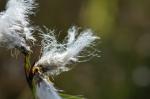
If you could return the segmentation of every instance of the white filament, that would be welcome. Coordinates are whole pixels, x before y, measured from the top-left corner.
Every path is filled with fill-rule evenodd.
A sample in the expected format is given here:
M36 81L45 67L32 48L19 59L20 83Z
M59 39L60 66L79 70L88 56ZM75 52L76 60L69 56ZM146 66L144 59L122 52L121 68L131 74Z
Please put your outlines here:
M29 49L29 48L26 43L26 40L35 40L33 36L32 35L32 31L33 31L32 27L30 27L28 16L29 14L33 14L32 10L35 6L35 0L8 0L8 2L6 6L6 10L0 13L0 45L8 48L21 47L26 48L24 49Z
M54 87L52 82L50 82L45 78L43 78L41 82L39 82L36 86L36 98L39 99L61 99L61 98L57 92L57 91Z
M67 67L67 64L70 64L72 62L77 62L80 52L84 52L85 51L84 49L93 45L95 40L100 38L96 36L95 36L91 30L89 29L86 30L81 32L82 33L78 34L78 29L75 27L73 27L68 30L68 34L66 42L60 43L57 40L54 34L54 31L49 31L49 34L43 34L43 39L42 43L43 47L42 51L42 55L38 62L37 62L35 66L37 66L39 65L43 67L48 69L47 72L49 74L58 74L64 71L68 71L70 68Z

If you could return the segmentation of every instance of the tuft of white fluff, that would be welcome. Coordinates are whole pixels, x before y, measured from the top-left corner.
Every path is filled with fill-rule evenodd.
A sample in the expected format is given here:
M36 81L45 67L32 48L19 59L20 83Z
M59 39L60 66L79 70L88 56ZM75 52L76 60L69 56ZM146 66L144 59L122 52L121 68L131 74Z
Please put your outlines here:
M68 66L66 66L72 62L79 62L79 57L81 57L83 56L79 55L80 53L89 52L87 56L92 57L92 54L93 56L95 52L94 50L90 52L89 51L89 50L86 51L85 47L86 48L91 48L95 49L91 46L94 46L95 40L99 39L99 37L95 36L91 30L89 29L82 31L79 35L79 29L74 26L68 30L68 35L64 42L63 43L59 43L54 34L54 31L48 31L48 33L47 34L43 33L42 36L43 37L42 44L43 48L41 52L41 57L38 62L36 62L35 66L40 66L45 70L47 71L43 71L50 75L56 75L64 71L67 71L71 69Z
M0 45L9 48L23 48L23 50L29 50L29 48L26 43L26 40L30 40L34 41L35 40L33 36L32 35L33 29L30 25L28 17L28 15L33 14L35 13L31 11L35 8L36 2L35 4L35 0L8 0L8 2L6 6L6 10L0 13Z
M54 88L53 83L49 81L45 78L41 78L41 81L37 83L39 84L36 84L36 91L35 89L36 93L36 99L61 99L61 98L57 92L57 89Z

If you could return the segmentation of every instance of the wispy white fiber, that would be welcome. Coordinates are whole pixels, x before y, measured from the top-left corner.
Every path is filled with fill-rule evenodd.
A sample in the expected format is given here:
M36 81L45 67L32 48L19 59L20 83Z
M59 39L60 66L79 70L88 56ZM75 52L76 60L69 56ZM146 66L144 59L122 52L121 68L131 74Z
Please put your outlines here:
M62 43L58 42L54 34L54 31L48 31L48 33L47 34L43 33L42 35L43 39L42 44L43 48L41 54L42 52L42 55L38 62L34 65L36 66L40 66L47 71L45 71L45 72L51 75L56 74L58 74L64 71L67 71L71 68L68 68L68 64L72 63L73 62L79 62L79 58L82 53L87 52L89 51L85 49L87 48L91 48L95 49L91 46L94 46L95 40L99 39L99 37L95 36L91 30L89 29L82 31L79 35L78 31L79 32L78 28L74 27L73 27L68 30L68 35L64 42ZM94 53L96 52L94 50L87 54L91 55L90 56L91 58ZM93 54L91 54L92 52Z
M45 78L41 78L41 80L36 86L36 99L61 99L61 98L57 92L57 91L54 87L52 82L50 82Z
M0 45L9 48L16 48L16 47L20 48L24 48L25 50L29 50L29 48L26 43L26 40L35 40L33 36L32 35L33 29L30 25L28 17L28 15L35 13L33 12L32 11L36 4L35 5L35 0L8 0L8 2L6 6L6 10L0 13Z

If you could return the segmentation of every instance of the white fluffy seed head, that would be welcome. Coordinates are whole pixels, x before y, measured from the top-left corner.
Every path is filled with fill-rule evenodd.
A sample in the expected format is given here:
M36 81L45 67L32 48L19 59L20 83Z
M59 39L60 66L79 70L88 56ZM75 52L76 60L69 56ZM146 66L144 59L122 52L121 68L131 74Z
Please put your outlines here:
M30 26L28 16L29 14L33 14L32 10L35 8L35 0L8 0L8 2L6 6L6 11L1 12L0 15L0 45L9 48L24 48L25 50L29 49L29 45L28 47L26 43L27 40L31 40L33 41L35 40L33 36L32 37L33 28Z
M96 36L95 36L91 30L89 29L82 31L79 35L78 31L79 32L78 28L74 27L73 27L68 30L68 35L64 42L62 43L58 42L55 35L54 36L54 31L48 31L48 34L43 33L42 36L43 37L42 44L42 52L41 50L42 55L38 62L34 65L36 66L40 66L46 70L47 70L46 73L50 75L55 75L61 73L61 72L70 70L69 66L67 65L73 62L80 62L79 57L84 57L84 54L83 56L80 54L87 52L89 57L96 56L97 51L92 47L95 45L94 41L100 38ZM93 50L91 51L85 49L90 48L95 50Z

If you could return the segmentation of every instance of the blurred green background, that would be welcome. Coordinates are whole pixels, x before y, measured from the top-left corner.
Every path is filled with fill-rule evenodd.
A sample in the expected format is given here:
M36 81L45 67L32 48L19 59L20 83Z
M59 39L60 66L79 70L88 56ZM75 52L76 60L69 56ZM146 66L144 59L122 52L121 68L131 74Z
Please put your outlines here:
M91 27L101 38L100 44L98 45L98 49L101 50L101 58L95 58L88 62L76 64L76 67L71 71L67 72L55 77L55 85L66 93L77 95L83 95L89 99L150 99L150 0L37 0L39 6L37 10L36 9L37 14L31 17L33 21L32 23L40 26L44 25L52 29L56 29L56 32L59 33L59 31L62 38L66 35L66 31L70 26L75 25L85 28ZM11 56L11 51L4 48L0 48L0 99L31 99L31 93L26 82L23 67L23 56L19 54L17 58ZM0 10L3 11L7 0L0 0ZM33 62L37 59L37 55L34 55L32 61ZM34 48L34 50L36 53L39 49Z

